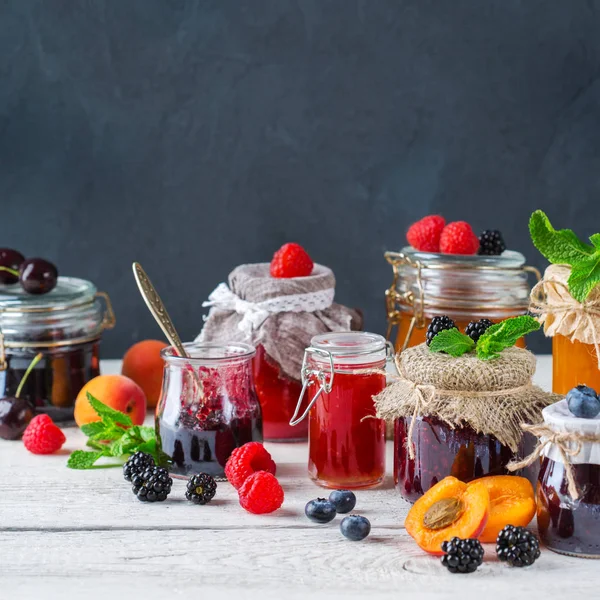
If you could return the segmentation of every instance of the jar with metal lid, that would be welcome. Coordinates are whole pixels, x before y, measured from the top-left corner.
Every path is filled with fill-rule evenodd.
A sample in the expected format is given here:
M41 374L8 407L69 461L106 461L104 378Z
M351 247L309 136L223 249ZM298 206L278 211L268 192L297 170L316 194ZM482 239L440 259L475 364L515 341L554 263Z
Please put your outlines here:
M394 327L398 328L395 344L397 351L423 343L425 339L427 326L435 315L448 315L462 331L470 321L485 318L495 322L526 313L528 309L530 288L527 276L532 273L540 280L540 273L536 268L525 265L524 255L514 251L506 251L500 256L455 255L420 252L406 246L401 252L386 252L385 258L393 267L393 281L386 293L386 301L388 324L387 338L391 339Z
M29 295L16 285L2 287L0 293L0 396L13 396L28 366L37 354L41 353L43 357L33 370L27 379L20 396L28 400L37 411L49 414L56 422L72 421L75 400L79 391L90 380L99 374L99 345L103 330L114 327L115 319L108 295L98 291L90 281L69 277L59 277L56 287L46 295Z

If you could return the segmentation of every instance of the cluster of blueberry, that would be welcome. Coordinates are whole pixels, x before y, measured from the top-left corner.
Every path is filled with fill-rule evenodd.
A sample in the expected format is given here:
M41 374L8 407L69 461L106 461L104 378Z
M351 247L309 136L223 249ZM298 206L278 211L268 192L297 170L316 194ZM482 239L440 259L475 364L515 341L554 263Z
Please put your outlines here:
M579 385L569 391L566 397L569 410L575 417L589 419L595 419L600 413L600 398L594 389L584 385Z

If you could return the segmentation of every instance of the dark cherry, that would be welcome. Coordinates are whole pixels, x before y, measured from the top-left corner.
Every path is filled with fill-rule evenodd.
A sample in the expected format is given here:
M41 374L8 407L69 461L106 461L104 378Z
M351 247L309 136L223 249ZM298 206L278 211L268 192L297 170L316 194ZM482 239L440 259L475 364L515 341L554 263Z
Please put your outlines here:
M5 248L0 248L0 266L8 268L13 270L18 271L20 266L25 260L24 256L16 250ZM5 284L13 284L19 282L19 277L9 272L0 269L0 283Z
M8 440L15 440L21 437L28 424L35 415L29 403L24 398L8 397L2 397L0 400L0 438Z
M19 268L19 278L21 285L26 292L37 295L49 293L56 285L58 277L58 273L57 269L52 263L40 258L32 258L24 261Z

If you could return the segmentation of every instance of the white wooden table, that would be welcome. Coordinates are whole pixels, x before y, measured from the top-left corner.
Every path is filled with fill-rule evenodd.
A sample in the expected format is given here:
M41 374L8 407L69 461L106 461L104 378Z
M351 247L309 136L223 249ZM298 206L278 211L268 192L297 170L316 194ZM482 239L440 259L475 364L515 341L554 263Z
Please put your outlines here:
M278 475L287 495L282 509L271 515L254 516L239 507L236 492L228 483L220 483L216 498L207 506L194 506L183 498L185 482L175 481L170 498L164 503L142 504L132 495L129 484L123 481L121 469L75 471L65 468L68 452L83 447L84 438L76 428L69 428L64 449L57 455L42 457L29 454L19 442L0 441L0 599L70 600L74 598L140 600L181 598L216 599L225 598L273 600L360 598L503 598L548 597L597 598L600 585L599 562L569 558L546 551L532 569L511 569L496 561L493 545L486 547L486 561L474 575L450 575L436 559L421 552L404 530L403 521L409 507L392 487L392 443L388 443L388 478L378 490L358 492L357 512L371 519L373 533L363 542L348 542L339 532L339 518L324 527L313 524L304 517L305 502L325 493L306 478L306 444L266 444L278 465ZM542 356L536 380L548 389L550 381L550 359ZM119 361L104 362L104 372L118 372Z

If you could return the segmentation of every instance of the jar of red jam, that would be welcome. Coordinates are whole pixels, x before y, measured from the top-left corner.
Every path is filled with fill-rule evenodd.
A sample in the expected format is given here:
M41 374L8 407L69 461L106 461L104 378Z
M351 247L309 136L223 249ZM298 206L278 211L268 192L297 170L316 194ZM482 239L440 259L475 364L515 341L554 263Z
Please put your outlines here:
M228 344L206 343L192 343L184 344L188 357L179 357L173 347L168 347L160 352L165 362L162 390L157 407L155 424L160 449L168 460L172 474L183 476L204 472L216 477L223 477L225 464L233 450L248 442L263 440L261 410L255 390L252 369L252 360L255 354L254 348L248 344L235 342Z
M575 556L591 558L600 558L600 418L590 419L577 418L570 413L565 399L543 410L544 423L551 430L559 434L573 434L577 436L585 436L598 441L562 441L568 451L566 455L562 453L556 444L547 444L543 450L543 458L537 486L538 511L537 516L538 528L541 540L550 549L559 553ZM576 488L575 498L569 490L568 470L571 470ZM565 464L565 455L569 462Z
M0 295L0 396L14 396L24 374L34 357L41 352L42 357L28 377L20 395L31 403L37 412L47 413L57 422L72 421L75 400L82 387L90 380L100 374L99 367L99 347L103 331L114 326L115 320L109 298L88 281L70 277L59 277L56 287L46 295L29 295L19 285L3 286Z
M373 397L385 388L387 377L381 372L386 366L387 346L384 338L380 335L364 332L322 334L312 338L311 347L306 349L302 371L303 389L308 395L308 405L300 418L296 418L302 404L302 393L291 423L299 423L308 413L309 429L309 450L308 471L312 480L324 487L353 489L374 487L382 483L385 473L385 424L383 420L376 418Z

